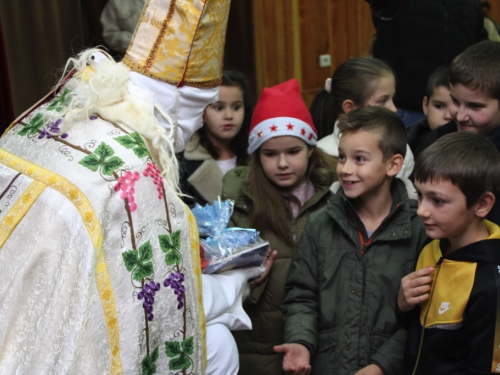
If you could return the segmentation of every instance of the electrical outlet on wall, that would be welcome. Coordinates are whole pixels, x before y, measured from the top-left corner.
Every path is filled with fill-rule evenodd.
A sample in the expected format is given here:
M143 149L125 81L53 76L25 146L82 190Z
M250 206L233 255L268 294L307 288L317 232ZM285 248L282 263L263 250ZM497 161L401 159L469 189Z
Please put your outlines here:
M331 55L329 54L324 54L319 56L319 66L322 67L330 67L331 65Z

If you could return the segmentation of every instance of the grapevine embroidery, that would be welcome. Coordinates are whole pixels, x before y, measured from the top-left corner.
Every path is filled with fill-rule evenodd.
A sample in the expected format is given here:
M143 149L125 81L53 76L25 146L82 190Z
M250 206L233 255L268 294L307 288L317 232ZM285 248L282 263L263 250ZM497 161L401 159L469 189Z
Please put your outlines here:
M141 177L138 171L123 171L124 161L116 155L111 146L102 141L92 152L86 146L82 147L69 143L66 139L68 134L50 134L60 132L61 120L46 124L43 114L39 111L27 123L19 122L23 127L17 134L23 136L33 136L38 134L39 139L46 138L63 144L65 148L59 151L68 157L70 148L87 155L77 163L94 172L98 172L107 181L117 181L113 188L123 201L128 220L121 227L123 241L127 234L126 225L130 230L131 249L122 253L125 268L130 272L132 285L136 291L137 301L142 303L144 314L146 342L146 354L141 363L143 375L156 375L156 363L159 357L159 346L155 346L150 353L149 323L154 319L154 303L162 286L150 278L154 274L153 263L153 248L149 239L137 248L132 215L138 209L135 199L135 184ZM160 248L165 254L165 263L170 270L163 282L165 289L171 289L177 297L177 310L182 311L183 327L175 333L172 339L164 342L169 369L184 374L195 364L191 358L194 352L194 336L187 337L187 315L192 316L185 303L184 270L180 248L181 230L172 232L171 216L176 217L175 208L166 200L163 178L159 170L152 160L144 140L137 132L129 133L117 124L112 123L115 128L121 131L123 135L118 131L110 133L119 136L113 139L122 146L133 151L138 158L146 158L147 163L142 175L153 179L158 195L158 199L163 201L166 218L162 227L169 233L158 237ZM46 108L60 113L70 101L70 90L64 89L63 93ZM94 121L98 115L93 114L89 118ZM97 143L93 141L91 148Z

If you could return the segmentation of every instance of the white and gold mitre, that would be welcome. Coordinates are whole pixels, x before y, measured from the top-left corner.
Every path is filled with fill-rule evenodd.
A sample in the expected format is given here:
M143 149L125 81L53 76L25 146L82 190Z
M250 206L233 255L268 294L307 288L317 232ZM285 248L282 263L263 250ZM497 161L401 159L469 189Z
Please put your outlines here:
M230 0L147 0L129 47L123 61L130 69L147 76L178 86L186 85L196 87L215 87L220 84L222 73L222 62Z

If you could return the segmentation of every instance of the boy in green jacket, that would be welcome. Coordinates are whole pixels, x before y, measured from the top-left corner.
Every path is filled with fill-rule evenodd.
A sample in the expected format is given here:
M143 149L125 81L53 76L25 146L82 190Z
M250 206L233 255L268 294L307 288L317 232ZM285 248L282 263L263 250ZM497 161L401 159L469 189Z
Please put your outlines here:
M394 178L401 168L406 149L406 129L397 115L382 107L364 107L338 118L341 135L337 171L339 182L332 186L332 201L324 208L311 215L295 252L285 289L287 293L283 306L285 317L285 344L275 347L275 351L285 354L283 365L284 371L296 374L401 374L404 344L407 333L395 322L394 307L400 279L414 266L418 250L422 248L426 239L424 227L416 214L417 201L408 197L407 188L414 194L413 185Z

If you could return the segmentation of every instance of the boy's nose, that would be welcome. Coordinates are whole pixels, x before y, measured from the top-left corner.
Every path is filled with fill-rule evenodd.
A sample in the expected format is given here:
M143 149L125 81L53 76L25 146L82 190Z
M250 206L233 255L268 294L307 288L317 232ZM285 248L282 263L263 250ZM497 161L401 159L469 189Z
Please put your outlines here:
M418 203L417 215L421 218L428 218L429 216L429 212L427 208L426 209L426 205L421 202Z
M339 174L349 175L353 173L353 170L352 163L351 163L347 160L342 164L338 164L339 167L338 170L341 173Z
M459 107L458 109L457 107L457 111L455 116L455 120L458 122L462 122L467 121L468 117L468 116L465 110Z

